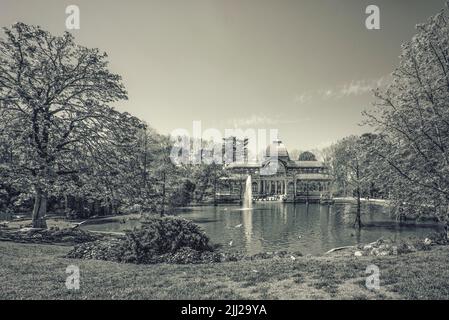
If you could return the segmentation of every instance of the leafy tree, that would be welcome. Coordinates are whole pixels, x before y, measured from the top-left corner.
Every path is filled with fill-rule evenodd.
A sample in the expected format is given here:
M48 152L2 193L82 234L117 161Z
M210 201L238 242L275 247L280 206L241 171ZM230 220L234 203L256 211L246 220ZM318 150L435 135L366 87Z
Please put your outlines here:
M364 136L360 137L356 136L349 136L339 141L331 147L331 153L328 153L326 160L330 162L331 172L337 184L344 186L344 193L349 192L355 198L357 202L356 218L354 224L357 228L362 228L361 213L361 198L363 193L367 188L369 184L369 178L368 174L370 166L369 165L369 157L367 151L368 136Z
M392 199L396 205L406 211L414 212L418 211L435 214L441 221L448 222L449 202L449 110L448 106L449 98L449 19L447 8L429 19L426 23L417 26L417 33L411 40L403 45L399 64L392 76L392 82L387 88L376 90L375 94L377 98L374 111L366 113L368 122L382 135L383 145L378 151L378 155L389 165L394 183L391 192Z
M154 154L154 166L152 170L150 179L152 185L155 189L155 193L152 198L154 206L154 210L163 216L167 213L167 209L171 209L173 207L169 201L179 185L179 181L182 176L181 168L174 164L170 156L173 145L168 136L159 136L157 143L158 152Z
M194 189L195 191L195 185L190 179L186 178L183 179L183 180L170 196L169 202L172 207L180 207L185 206L191 203L193 199Z
M115 111L109 105L114 102L128 98L119 76L108 71L107 55L96 50L77 45L69 32L61 36L55 36L37 26L31 26L21 23L16 23L10 28L4 28L6 37L0 41L0 130L1 138L6 140L14 158L5 169L12 184L20 186L25 191L25 186L30 186L29 191L34 196L33 227L46 227L45 217L49 196L64 194L75 189L74 177L85 181L81 184L86 188L95 186L98 179L110 179L117 174L117 164L122 156L121 151L125 150L134 137L140 121L128 114Z
M198 202L202 202L207 199L211 199L216 206L217 202L216 193L221 189L220 178L221 178L227 175L222 165L214 163L208 164L203 164L192 167L193 173L193 177L192 179L195 184L195 200Z

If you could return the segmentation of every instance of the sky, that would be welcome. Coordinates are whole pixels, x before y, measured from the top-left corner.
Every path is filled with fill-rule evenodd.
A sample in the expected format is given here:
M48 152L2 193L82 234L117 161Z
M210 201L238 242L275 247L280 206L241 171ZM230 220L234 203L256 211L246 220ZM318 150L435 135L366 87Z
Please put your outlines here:
M9 26L17 21L38 25L58 36L66 30L66 6L77 5L80 10L80 30L71 30L79 44L89 47L96 47L108 53L111 71L120 74L128 91L129 100L118 103L115 108L136 115L164 135L181 128L192 132L193 121L201 121L202 129L215 128L224 134L224 130L234 128L277 129L280 137L289 150L312 150L324 147L347 135L364 133L370 129L360 125L363 119L361 112L370 108L373 101L371 89L385 84L398 62L401 43L410 40L415 32L415 24L423 22L444 7L445 0L187 0L130 0L126 1L106 0L69 1L61 0L0 0L0 26ZM369 30L365 27L366 7L373 4L380 8L380 30Z

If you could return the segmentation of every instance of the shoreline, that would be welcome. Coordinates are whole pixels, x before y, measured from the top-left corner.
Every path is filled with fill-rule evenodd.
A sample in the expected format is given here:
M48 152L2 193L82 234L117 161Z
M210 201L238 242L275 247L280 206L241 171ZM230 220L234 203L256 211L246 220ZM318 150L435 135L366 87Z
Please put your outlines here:
M126 234L125 231L116 230L112 231L104 230L91 230L86 226L93 225L120 222L126 223L126 220L135 220L140 218L142 214L129 214L125 215L119 215L103 217L95 217L85 220L77 220L81 222L69 221L52 217L48 221L49 229L54 228L61 230L70 230L78 229L93 235L118 237L122 237ZM430 223L413 221L408 221L400 223L393 221L379 221L375 223L364 224L364 229L377 228L412 228L417 227L438 228L442 225L434 222ZM270 255L274 252L290 254L296 257L299 251L278 250L266 250L250 254L239 248L229 248L223 244L216 244L221 252L240 255L248 257L256 255ZM0 226L0 230L16 232L20 230L24 231L29 228L18 228L26 221L22 220L16 222L20 225L19 226L11 224L3 227ZM317 257L325 255L329 251L339 247L337 243L337 246L318 252L313 253L300 250L302 255L313 256ZM366 244L362 242L354 242L352 243L341 244L341 246L352 247L360 247ZM18 242L39 243L39 240L29 239ZM414 236L410 236L399 239L402 241L410 240ZM388 236L385 240L389 241Z

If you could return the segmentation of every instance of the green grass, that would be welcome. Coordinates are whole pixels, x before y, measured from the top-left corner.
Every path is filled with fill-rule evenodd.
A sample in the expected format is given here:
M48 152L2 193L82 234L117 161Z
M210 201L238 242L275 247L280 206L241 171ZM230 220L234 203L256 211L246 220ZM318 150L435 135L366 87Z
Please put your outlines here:
M67 259L62 257L71 247L0 242L0 299L449 299L449 247L435 247L432 251L421 252L394 257L352 257L335 255L327 257L302 257L295 260L283 259L232 262L206 265L145 265L123 264L102 261ZM81 275L80 290L75 292L67 290L65 286L66 267L73 264L79 266ZM376 264L380 269L381 288L377 291L368 290L365 286L365 269L370 264Z

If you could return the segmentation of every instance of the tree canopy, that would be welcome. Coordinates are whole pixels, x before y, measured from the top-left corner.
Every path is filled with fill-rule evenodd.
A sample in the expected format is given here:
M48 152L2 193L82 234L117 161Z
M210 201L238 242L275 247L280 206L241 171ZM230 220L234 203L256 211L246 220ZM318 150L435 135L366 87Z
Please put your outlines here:
M10 28L3 28L7 38L0 40L0 115L2 119L0 130L2 140L7 144L10 151L10 161L4 167L12 184L28 190L34 195L33 227L45 227L44 217L49 196L66 192L77 187L75 181L83 179L93 186L93 182L114 176L123 162L128 160L124 156L132 147L137 130L141 125L140 120L128 114L115 111L110 104L127 98L127 94L121 81L121 77L108 71L107 55L96 49L91 49L75 44L73 36L67 32L60 36L54 36L38 27L17 23ZM103 170L108 167L112 170Z
M393 186L391 196L398 206L407 206L407 211L417 211L426 212L429 205L446 220L449 203L449 110L448 106L449 98L449 17L446 9L433 16L425 23L417 26L417 34L408 42L403 44L399 65L392 75L392 82L384 89L379 89L375 91L376 101L374 111L365 113L369 122L381 136L382 141L376 153L391 169L390 181Z

